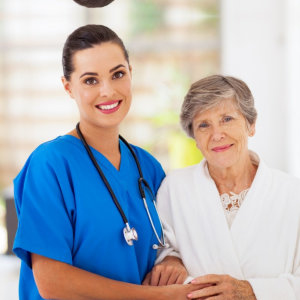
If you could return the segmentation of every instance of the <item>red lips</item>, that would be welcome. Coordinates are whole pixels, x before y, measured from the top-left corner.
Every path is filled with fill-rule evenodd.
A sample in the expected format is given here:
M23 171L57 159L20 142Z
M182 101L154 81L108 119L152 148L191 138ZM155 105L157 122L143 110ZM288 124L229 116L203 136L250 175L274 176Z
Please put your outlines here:
M108 101L95 106L101 111L101 112L105 114L109 114L114 112L118 110L122 101L123 100L111 100L113 101Z

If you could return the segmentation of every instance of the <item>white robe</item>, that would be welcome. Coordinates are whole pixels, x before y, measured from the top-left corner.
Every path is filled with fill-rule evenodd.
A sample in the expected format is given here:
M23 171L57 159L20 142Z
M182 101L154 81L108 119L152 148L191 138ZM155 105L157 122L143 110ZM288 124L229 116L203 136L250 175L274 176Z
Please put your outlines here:
M200 164L171 172L164 181L158 193L158 210L162 218L167 242L170 244L170 248L161 250L158 256L157 263L168 255L180 256L191 277L196 277L207 274L228 274L233 277L249 281L258 300L300 300L300 180L277 170L270 169L261 161L251 187L230 228L227 223L217 188L208 172L205 159Z

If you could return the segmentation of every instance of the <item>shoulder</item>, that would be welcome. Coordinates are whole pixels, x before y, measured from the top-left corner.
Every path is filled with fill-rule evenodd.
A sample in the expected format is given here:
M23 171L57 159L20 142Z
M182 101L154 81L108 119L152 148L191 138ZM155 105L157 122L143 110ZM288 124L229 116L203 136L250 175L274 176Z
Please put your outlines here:
M201 165L204 163L200 162L199 164L194 165L179 169L176 169L169 172L166 177L165 180L166 183L175 183L179 182L184 183L189 185L192 181L195 175L195 173L199 173L201 170L203 166Z
M284 187L291 189L295 189L300 191L300 179L292 175L277 169L271 168L270 167L270 171L271 171L273 176L274 184L279 186Z
M254 152L252 150L251 153L252 160L258 164L257 176L263 181L268 181L272 184L272 188L276 190L279 189L283 190L291 189L295 189L300 191L300 178L298 178L281 170L271 167L269 167L267 163Z
M75 137L66 135L60 136L52 140L43 143L36 148L32 153L28 160L41 162L46 161L49 163L53 162L57 165L57 160L66 159L70 158L77 154L76 147L80 152L80 145Z
M28 158L19 175L26 175L29 171L34 174L36 173L39 177L43 174L52 172L57 169L60 169L67 164L69 160L73 160L71 157L77 156L74 145L72 144L72 140L65 136L60 136L54 139L43 143L36 148L31 154Z
M266 189L269 185L269 193L272 193L273 197L277 199L281 203L283 207L298 211L299 213L300 207L300 179L292 175L282 171L278 169L268 167L265 163L261 162L260 161L261 173L264 176L261 176L261 182ZM270 185L267 184L268 180L270 183Z
M201 174L201 170L202 164L200 163L198 164L179 169L172 170L167 174L162 183L160 189L161 194L168 193L166 194L171 194L176 197L177 197L183 193L188 194L192 193L195 189L200 178Z

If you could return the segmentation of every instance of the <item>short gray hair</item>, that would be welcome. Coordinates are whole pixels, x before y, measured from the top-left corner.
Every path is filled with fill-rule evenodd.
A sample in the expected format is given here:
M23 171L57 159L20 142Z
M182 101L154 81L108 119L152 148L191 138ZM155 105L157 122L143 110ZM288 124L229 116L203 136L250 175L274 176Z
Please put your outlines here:
M230 98L234 98L238 109L244 117L249 125L251 125L255 123L257 116L257 112L254 106L254 100L251 92L247 85L242 80L229 76L213 75L204 78L192 84L187 94L184 99L181 110L180 119L182 127L187 134L191 137L194 138L192 122L195 116L199 111L203 112L216 106L226 99Z

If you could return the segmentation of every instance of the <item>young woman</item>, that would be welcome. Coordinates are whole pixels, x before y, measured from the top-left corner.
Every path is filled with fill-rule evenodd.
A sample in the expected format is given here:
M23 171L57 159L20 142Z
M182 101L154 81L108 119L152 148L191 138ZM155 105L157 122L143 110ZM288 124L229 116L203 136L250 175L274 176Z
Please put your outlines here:
M188 292L197 288L190 285L176 285L160 287L139 286L144 277L152 268L156 255L156 248L166 246L161 238L161 226L153 202L153 198L165 175L159 163L147 152L135 146L130 145L119 136L119 126L128 112L131 105L131 69L127 52L120 38L109 28L99 25L88 25L75 30L68 38L63 49L63 63L64 75L62 79L65 90L76 102L80 115L80 121L75 129L67 134L40 145L31 155L14 182L16 207L19 221L14 247L15 254L22 259L20 278L20 299L62 299L66 300L99 299L185 299ZM177 274L181 274L180 264L177 264ZM179 275L173 282L182 282Z

